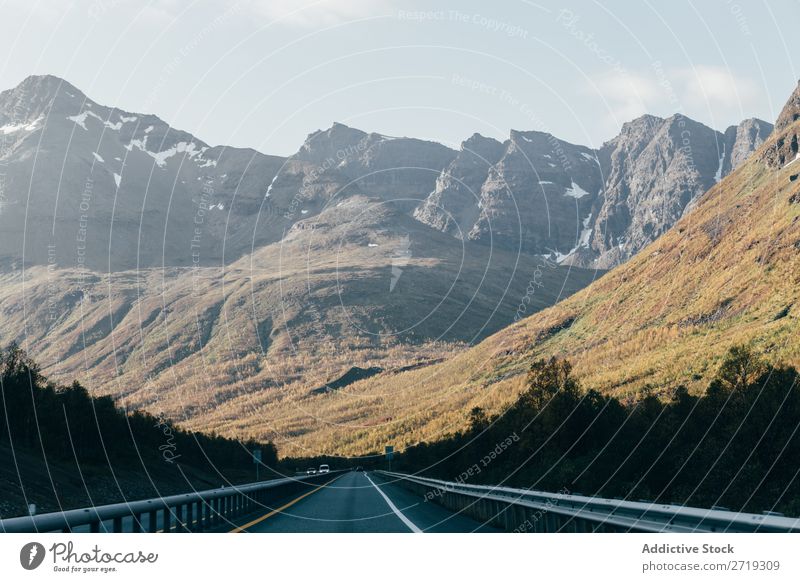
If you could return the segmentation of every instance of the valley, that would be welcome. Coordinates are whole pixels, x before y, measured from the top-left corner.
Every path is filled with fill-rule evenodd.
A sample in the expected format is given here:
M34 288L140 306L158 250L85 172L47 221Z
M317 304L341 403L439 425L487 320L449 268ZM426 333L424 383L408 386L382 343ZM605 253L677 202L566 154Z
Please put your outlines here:
M633 400L647 386L700 385L728 345L767 337L777 346L774 356L794 363L793 324L794 284L791 262L796 204L778 217L762 210L791 193L791 183L748 155L777 144L770 123L750 119L721 133L679 115L667 119L645 116L625 124L619 136L596 149L570 144L547 134L512 130L505 143L475 133L457 151L434 142L369 133L337 123L311 134L295 155L283 158L235 148L213 147L150 116L97 105L62 79L29 77L17 88L0 94L0 122L11 187L0 211L0 315L2 343L17 342L33 354L53 381L81 380L94 394L113 396L120 405L165 416L190 429L275 442L281 455L365 454L392 442L399 446L439 438L464 426L465 411L477 406L496 413L517 397L528 361L543 354L570 357L583 383Z

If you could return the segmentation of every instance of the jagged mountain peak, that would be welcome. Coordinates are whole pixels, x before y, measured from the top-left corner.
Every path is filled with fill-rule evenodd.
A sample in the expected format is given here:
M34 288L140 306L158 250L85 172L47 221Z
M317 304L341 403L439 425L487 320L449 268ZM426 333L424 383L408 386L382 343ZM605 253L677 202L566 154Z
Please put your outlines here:
M755 118L744 119L739 125L730 126L726 130L724 136L724 160L721 170L721 176L725 176L743 164L753 151L757 150L768 138L773 130L773 125L765 121Z
M315 161L322 160L331 156L336 157L337 151L352 147L369 137L367 133L340 123L335 122L327 129L321 129L309 134L296 156L300 158Z
M649 114L644 114L627 122L623 123L621 130L621 133L634 128L649 126L657 126L664 122L664 118Z
M211 148L189 133L174 129L154 115L133 113L97 104L69 83L53 75L30 76L16 87L0 94L0 130L6 146L2 154L6 167L7 194L0 208L0 264L11 264L23 257L27 264L47 263L47 249L57 247L59 252L49 260L65 267L77 265L113 271L135 267L192 264L192 244L201 264L209 265L236 258L253 247L252 237L264 192L283 160L237 148ZM269 242L280 236L284 229L261 222L255 239ZM84 239L85 249L78 248L75 232L78 223L86 224ZM220 225L225 222L236 225L227 232ZM203 234L193 243L198 227L201 223ZM237 234L250 229L250 237Z
M472 154L480 158L487 160L487 163L491 164L496 162L502 154L505 144L493 138L484 136L479 133L475 133L471 136L462 142L460 149L460 153Z
M334 140L353 139L360 139L367 136L367 132L358 129L339 122L333 122L329 128L318 130L309 134L307 141L321 138Z
M536 130L520 130L510 129L509 136L510 141L518 143L522 142L533 143L545 143L557 139L552 134Z
M623 123L619 134L604 144L606 145L612 143L627 136L647 134L651 134L664 123L664 119L653 115L646 114L624 123Z
M48 115L52 112L63 112L71 109L75 110L85 103L92 103L83 93L66 81L51 75L28 76L15 87L0 93L0 125L15 124L21 124L25 122L31 122Z
M42 75L31 75L25 78L15 88L8 90L11 92L24 92L30 95L46 96L52 98L61 95L68 95L82 98L86 98L86 95L76 87L67 81L59 77L48 74Z

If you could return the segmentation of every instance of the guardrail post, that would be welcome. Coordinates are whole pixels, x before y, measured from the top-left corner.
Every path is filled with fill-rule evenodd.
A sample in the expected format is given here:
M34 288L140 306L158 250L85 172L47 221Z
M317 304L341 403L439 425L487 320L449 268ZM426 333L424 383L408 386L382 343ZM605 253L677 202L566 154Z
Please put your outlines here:
M190 531L189 528L191 524L190 513L190 508L191 504L188 503L178 506L178 516L179 514L178 525L175 531L182 532Z
M200 526L199 517L199 513L200 507L199 502L191 502L190 505L191 510L189 521L190 527L190 531L199 531Z
M122 527L122 517L116 517L113 519L112 532L115 533L122 533L123 528Z
M143 519L143 514L133 514L132 519L133 517L132 524L132 533L140 533L142 530L142 524L141 520Z
M164 520L164 526L163 531L169 534L172 530L173 516L173 509L169 506L165 506L163 511L164 515L163 522Z
M148 531L151 533L157 533L157 510L154 509L149 512L148 527Z

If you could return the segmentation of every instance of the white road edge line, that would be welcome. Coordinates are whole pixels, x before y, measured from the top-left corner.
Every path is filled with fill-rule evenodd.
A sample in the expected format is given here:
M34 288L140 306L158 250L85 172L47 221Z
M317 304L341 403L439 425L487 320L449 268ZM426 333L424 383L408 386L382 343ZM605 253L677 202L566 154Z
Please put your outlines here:
M365 476L386 502L391 510L395 513L412 532L417 533L423 533L421 529L419 528L404 515L391 500L372 480L365 472Z

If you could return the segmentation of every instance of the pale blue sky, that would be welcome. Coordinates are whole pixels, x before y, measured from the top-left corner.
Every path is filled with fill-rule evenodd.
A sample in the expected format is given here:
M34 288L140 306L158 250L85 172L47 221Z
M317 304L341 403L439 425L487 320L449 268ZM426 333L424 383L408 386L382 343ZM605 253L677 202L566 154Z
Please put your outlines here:
M800 18L799 2L726 0L654 2L525 1L521 0L432 2L383 0L244 0L236 1L120 0L0 0L4 31L4 54L0 61L0 88L11 88L29 74L51 73L65 78L100 103L138 112L152 113L210 143L252 147L267 153L294 153L308 133L338 121L370 131L431 139L455 146L475 131L503 140L511 129L548 131L563 139L596 147L616 134L623 122L647 112L665 117L678 111L720 130L751 115L772 121L797 82L798 70L790 50L796 50L796 26Z

